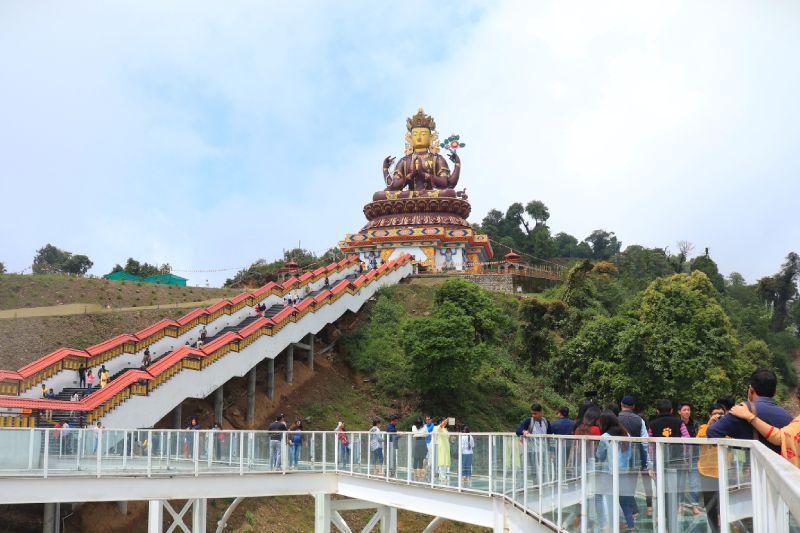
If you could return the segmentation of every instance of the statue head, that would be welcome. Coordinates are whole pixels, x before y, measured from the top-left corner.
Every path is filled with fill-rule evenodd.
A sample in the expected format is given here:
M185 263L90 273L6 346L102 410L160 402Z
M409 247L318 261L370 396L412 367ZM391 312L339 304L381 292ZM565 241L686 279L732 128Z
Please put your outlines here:
M420 152L430 152L438 153L439 149L438 140L438 134L435 130L436 126L435 121L431 116L425 114L423 108L419 108L417 113L413 116L407 119L407 128L405 153L410 155L413 151Z

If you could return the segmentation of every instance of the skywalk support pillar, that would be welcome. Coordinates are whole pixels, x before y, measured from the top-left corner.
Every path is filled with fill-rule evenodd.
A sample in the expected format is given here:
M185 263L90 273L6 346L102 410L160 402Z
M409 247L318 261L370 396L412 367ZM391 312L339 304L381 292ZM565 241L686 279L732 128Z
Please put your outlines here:
M163 508L161 500L150 500L148 503L148 533L162 533L163 529Z
M314 346L315 338L314 334L310 333L307 338L307 343L309 347L308 352L307 359L307 363L312 373L314 369Z
M175 429L183 429L182 424L182 404L178 404L172 411L172 427Z
M60 503L44 503L43 526L43 533L59 533L60 529Z
M275 363L274 359L270 358L267 361L267 373L266 392L268 399L272 400L274 393L274 369Z
M214 392L214 422L221 424L223 415L223 386L221 386Z
M247 399L246 420L247 424L251 425L254 423L255 407L256 372L256 367L254 367L248 372L247 395Z
M293 369L294 349L294 345L290 344L285 350L286 358L286 381L290 386L293 382Z
M315 526L314 533L331 533L331 498L329 494L315 494Z

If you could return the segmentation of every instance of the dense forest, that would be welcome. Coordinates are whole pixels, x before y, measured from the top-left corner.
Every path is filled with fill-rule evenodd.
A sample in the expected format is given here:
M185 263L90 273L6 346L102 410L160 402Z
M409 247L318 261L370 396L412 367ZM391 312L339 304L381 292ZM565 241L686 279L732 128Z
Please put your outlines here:
M384 394L418 403L420 409L477 418L484 422L481 429L491 429L518 416L532 400L539 400L552 408L558 403L576 406L588 392L603 402L618 401L622 394L633 394L645 410L651 409L657 397L690 402L702 410L723 394L744 395L748 376L756 367L771 367L779 374L781 397L798 384L793 359L800 356L800 302L797 285L800 274L800 256L790 252L774 274L749 285L736 271L724 277L707 251L692 258L692 244L680 241L676 251L631 245L623 249L614 233L598 230L582 241L561 232L552 237L546 223L549 213L542 202L530 202L525 209L514 203L505 214L492 210L480 226L494 241L541 258L569 258L564 283L539 294L515 297L491 293L460 279L450 279L432 293L429 307L422 313L409 308L404 286L383 289L372 309L368 324L345 338L344 346L351 366L373 377ZM491 404L494 416L486 415Z

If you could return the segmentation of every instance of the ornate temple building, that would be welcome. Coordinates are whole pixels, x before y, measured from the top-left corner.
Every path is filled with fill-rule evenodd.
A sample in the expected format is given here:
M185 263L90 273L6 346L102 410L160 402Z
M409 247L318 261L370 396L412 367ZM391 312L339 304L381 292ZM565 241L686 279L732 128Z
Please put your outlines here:
M460 177L461 162L456 149L464 146L455 135L440 145L434 119L420 108L415 115L407 119L405 154L393 167L395 157L387 157L383 163L383 176L387 188L373 194L372 200L363 209L368 222L358 233L346 235L339 247L346 253L357 254L368 265L389 261L403 254L412 254L421 269L430 271L457 270L481 271L481 264L491 260L492 252L487 235L476 234L467 220L471 210L465 191L455 191ZM453 165L452 172L446 160L439 152L441 148L447 149L449 158Z

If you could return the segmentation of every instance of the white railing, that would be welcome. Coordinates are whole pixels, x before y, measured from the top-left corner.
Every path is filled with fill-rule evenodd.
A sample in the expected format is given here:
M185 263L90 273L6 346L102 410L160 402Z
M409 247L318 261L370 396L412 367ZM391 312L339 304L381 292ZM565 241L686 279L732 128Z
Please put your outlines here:
M267 431L216 431L49 429L0 429L0 478L114 478L132 476L152 478L192 476L290 474L294 472L343 474L452 492L455 499L460 492L502 498L537 519L543 525L557 531L621 531L621 523L638 531L739 531L778 532L800 531L800 471L760 443L748 441L695 439L649 439L543 436L523 438L507 433L436 433L430 434L345 432L301 432L296 445L292 433L271 433ZM652 495L652 514L647 510L648 495ZM717 507L719 523L713 516Z

